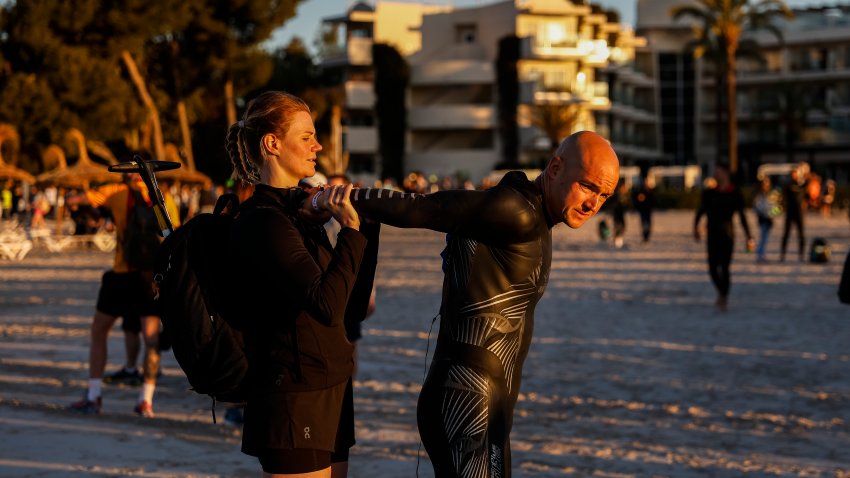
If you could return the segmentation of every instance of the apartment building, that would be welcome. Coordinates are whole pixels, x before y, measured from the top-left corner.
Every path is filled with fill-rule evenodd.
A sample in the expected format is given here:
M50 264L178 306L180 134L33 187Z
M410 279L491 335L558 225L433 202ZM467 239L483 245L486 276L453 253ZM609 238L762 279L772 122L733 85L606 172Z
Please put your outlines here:
M381 176L378 148L377 122L374 111L375 100L372 55L373 43L390 44L406 57L420 50L422 36L418 30L423 14L447 11L452 7L383 1L373 5L366 2L356 2L343 14L323 19L323 30L334 33L327 37L336 38L336 43L323 45L324 51L320 67L339 72L344 101L337 127L333 127L337 140L332 142L341 147L328 152L334 164L348 164L348 168L353 174L375 177Z
M754 167L761 163L807 161L814 171L845 183L850 179L850 2L795 10L794 20L776 22L783 35L782 43L764 31L752 36L758 43L763 62L741 61L738 70L737 105L740 149L742 162L749 158ZM700 78L700 90L704 99L701 103L700 116L704 134L698 148L701 158L712 157L716 144L706 139L714 134L717 124L713 114L705 111L716 93L711 65L705 65Z
M378 1L373 6L364 2L356 3L344 15L324 19L325 27L339 29L337 54L326 54L321 66L342 70L346 97L341 131L344 154L348 154L352 171L380 174L377 152L377 126L373 110L374 98L371 46L377 42L391 44L409 59L411 74L407 103L409 121L404 171L417 170L430 175L462 175L478 181L505 159L499 122L499 80L495 65L507 40L514 39L512 56L516 97L511 105L517 126L507 133L518 138L515 157L507 158L509 163L536 166L551 153L551 143L535 119L542 105L574 105L570 125L562 134L608 124L602 113L612 107L608 97L608 85L600 72L613 63L625 63L634 53L635 40L631 30L621 27L616 14L582 1L558 0L503 0L475 7L464 8Z
M499 105L500 79L495 67L500 56L505 57L506 39L515 38L515 65L517 86L516 111L518 146L514 164L537 166L551 154L551 143L535 118L546 104L575 105L570 127L562 135L584 129L596 129L598 113L610 108L607 83L598 79L599 72L613 61L626 62L633 53L634 39L631 31L620 26L615 15L598 7L566 0L508 0L485 5L424 16L421 27L422 49L410 57L412 72L409 99L409 147L405 168L440 175L464 175L477 181L506 159L503 154L504 139L499 126Z
M739 156L743 174L752 180L759 163L807 161L823 175L846 183L850 177L850 2L834 5L795 9L795 19L775 21L783 37L782 43L767 31L748 33L746 37L756 40L761 61L738 60L737 93ZM646 44L637 48L632 62L605 71L612 94L612 106L606 119L614 146L626 164L698 164L708 171L716 160L726 156L725 112L718 110L717 79L715 66L708 60L695 58L683 48L694 33L686 18L674 23L669 14L671 7L688 2L681 0L638 0L636 33L646 40Z

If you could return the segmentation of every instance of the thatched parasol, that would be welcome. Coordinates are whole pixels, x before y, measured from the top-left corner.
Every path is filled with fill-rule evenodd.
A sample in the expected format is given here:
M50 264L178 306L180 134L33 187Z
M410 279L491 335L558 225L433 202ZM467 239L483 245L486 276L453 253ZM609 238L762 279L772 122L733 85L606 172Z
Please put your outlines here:
M204 174L196 170L192 165L188 165L182 160L177 148L173 143L167 143L164 148L165 152L165 157L167 161L177 162L182 165L180 168L161 172L157 176L164 180L174 181L186 184L196 184L206 189L210 187L212 183L211 179Z
M89 189L92 182L103 183L121 182L121 175L115 174L108 171L107 167L92 162L87 151L85 138L79 130L71 128L66 134L77 143L79 154L77 162L69 167L61 160L59 167L37 176L36 181L41 184L53 185L62 188Z
M0 124L0 179L10 179L30 183L36 182L34 176L26 171L11 164L5 162L2 156L2 147L4 142L10 141L16 151L19 144L19 137L17 132L13 126L8 124Z

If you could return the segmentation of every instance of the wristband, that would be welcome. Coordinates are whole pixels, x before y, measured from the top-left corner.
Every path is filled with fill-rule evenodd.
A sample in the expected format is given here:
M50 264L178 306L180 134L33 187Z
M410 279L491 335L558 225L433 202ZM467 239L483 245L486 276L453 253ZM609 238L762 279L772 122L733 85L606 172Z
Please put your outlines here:
M318 199L323 192L324 191L320 191L312 197L311 202L312 207L315 212L319 212L320 210L319 206L318 205Z

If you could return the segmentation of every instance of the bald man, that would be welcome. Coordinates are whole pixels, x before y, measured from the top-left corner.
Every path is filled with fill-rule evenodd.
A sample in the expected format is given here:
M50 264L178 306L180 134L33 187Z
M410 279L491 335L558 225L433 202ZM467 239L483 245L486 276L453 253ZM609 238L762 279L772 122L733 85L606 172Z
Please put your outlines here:
M413 195L384 190L362 189L353 191L352 202L360 215L397 227L425 228L447 233L447 245L442 254L445 275L440 313L441 325L434 356L418 402L418 426L437 477L510 477L510 435L513 411L519 392L522 366L531 342L534 310L547 285L551 261L551 227L560 222L577 229L598 212L604 201L614 193L619 177L619 161L607 141L593 132L578 132L563 141L540 176L533 183L521 172L509 172L498 185L485 191L449 190L426 195ZM315 207L320 210L334 191L326 191L316 196Z

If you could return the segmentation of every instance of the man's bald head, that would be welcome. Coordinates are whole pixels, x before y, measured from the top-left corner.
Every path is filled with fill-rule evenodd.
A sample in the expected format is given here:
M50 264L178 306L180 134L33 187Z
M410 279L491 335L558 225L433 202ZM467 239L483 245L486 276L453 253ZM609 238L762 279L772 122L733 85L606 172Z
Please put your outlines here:
M619 179L619 161L609 142L595 132L584 131L573 134L563 140L542 175L544 200L549 214L554 221L563 222L573 228L578 228L598 211L604 201L613 194Z

